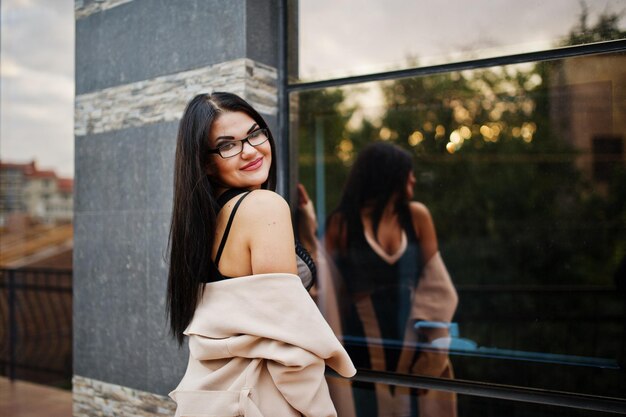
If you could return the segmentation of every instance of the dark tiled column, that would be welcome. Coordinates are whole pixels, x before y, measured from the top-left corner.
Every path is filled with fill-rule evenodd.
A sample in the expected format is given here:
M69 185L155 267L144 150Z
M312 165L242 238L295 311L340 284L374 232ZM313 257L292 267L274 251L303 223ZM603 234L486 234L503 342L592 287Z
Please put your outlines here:
M232 91L245 97L267 118L270 125L276 125L276 59L277 55L276 0L188 0L175 2L163 0L76 0L76 93L75 136L76 172L74 268L74 341L75 415L88 415L107 401L89 401L89 397L108 398L116 392L140 398L152 398L148 393L164 395L175 387L186 367L186 349L179 350L168 334L165 307L167 268L165 261L172 197L172 176L177 124L187 101L197 93L218 90Z

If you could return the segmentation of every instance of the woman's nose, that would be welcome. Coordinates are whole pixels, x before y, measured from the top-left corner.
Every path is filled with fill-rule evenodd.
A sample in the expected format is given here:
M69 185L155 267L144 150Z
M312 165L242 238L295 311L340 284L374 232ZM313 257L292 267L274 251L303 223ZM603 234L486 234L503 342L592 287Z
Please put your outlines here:
M251 155L252 155L256 154L256 150L247 140L242 142L242 156Z

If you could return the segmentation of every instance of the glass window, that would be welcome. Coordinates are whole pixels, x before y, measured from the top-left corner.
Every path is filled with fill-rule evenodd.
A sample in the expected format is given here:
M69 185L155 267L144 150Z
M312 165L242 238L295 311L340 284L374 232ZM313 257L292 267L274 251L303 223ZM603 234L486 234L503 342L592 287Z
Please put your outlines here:
M585 410L579 410L570 408L526 403L499 399L456 394L449 392L430 389L416 389L379 383L375 384L356 381L352 383L352 391L346 391L351 385L330 377L329 381L330 391L339 416L352 416L356 417L397 415L402 416L429 416L446 417L450 416L469 417L535 416L548 417L609 417L617 414Z
M504 66L293 93L299 111L293 118L299 151L299 177L315 205L318 225L320 272L318 300L335 331L341 335L358 368L498 383L617 397L626 392L625 378L626 320L626 152L626 109L624 105L626 54L604 54L544 62ZM428 212L432 219L439 247L434 247ZM405 204L405 198L422 203Z
M540 1L534 0L480 1L444 0L406 1L346 0L338 2L329 0L302 0L291 5L298 13L298 22L294 21L291 33L296 34L299 53L298 59L292 59L291 67L293 80L309 81L400 69L545 50L568 45L578 45L605 40L625 38L622 33L626 28L626 16L623 12L623 2L619 0L588 0L583 3L566 0ZM596 31L596 27L613 29Z

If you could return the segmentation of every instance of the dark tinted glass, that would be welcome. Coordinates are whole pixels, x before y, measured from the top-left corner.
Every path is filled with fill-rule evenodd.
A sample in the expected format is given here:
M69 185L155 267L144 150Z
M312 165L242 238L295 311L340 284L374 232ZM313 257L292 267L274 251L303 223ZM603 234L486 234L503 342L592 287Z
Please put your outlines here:
M455 394L443 391L428 389L415 389L378 383L375 387L372 383L353 382L351 387L347 382L340 382L334 378L329 378L329 385L339 416L370 417L379 417L392 415L413 416L428 416L445 417L457 415L459 417L587 417L604 417L617 416L618 414L545 405L498 399Z
M451 296L439 297L440 305L454 312L448 323L422 323L416 328L408 311L415 307L418 281L391 290L360 267L378 256L361 240L363 251L354 253L352 264L331 252L329 258L339 268L320 268L320 280L328 283L319 296L337 309L330 316L360 367L413 374L428 375L621 397L626 390L625 357L626 335L626 105L625 54L606 54L548 62L499 67L298 93L297 134L300 178L316 204L320 238L323 242L328 215L338 206L343 187L358 154L368 144L381 141L395 144L411 153L415 176L414 198L430 209L438 235L440 252L458 295L458 307ZM419 242L413 259L419 259L412 279L421 281L427 259L421 259ZM397 365L403 355L409 358L409 367ZM406 321L414 334L407 340ZM370 169L380 173L380 165Z

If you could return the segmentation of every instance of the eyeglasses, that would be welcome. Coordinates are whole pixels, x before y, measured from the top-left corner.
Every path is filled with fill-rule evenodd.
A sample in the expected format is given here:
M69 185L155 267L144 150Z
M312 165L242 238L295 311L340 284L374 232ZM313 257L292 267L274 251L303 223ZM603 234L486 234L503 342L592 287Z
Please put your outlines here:
M244 138L239 140L231 140L221 144L214 149L210 149L208 152L212 154L218 154L223 158L230 158L240 154L243 150L243 145L246 141L250 146L256 147L266 142L269 138L267 129L263 128L254 131Z

